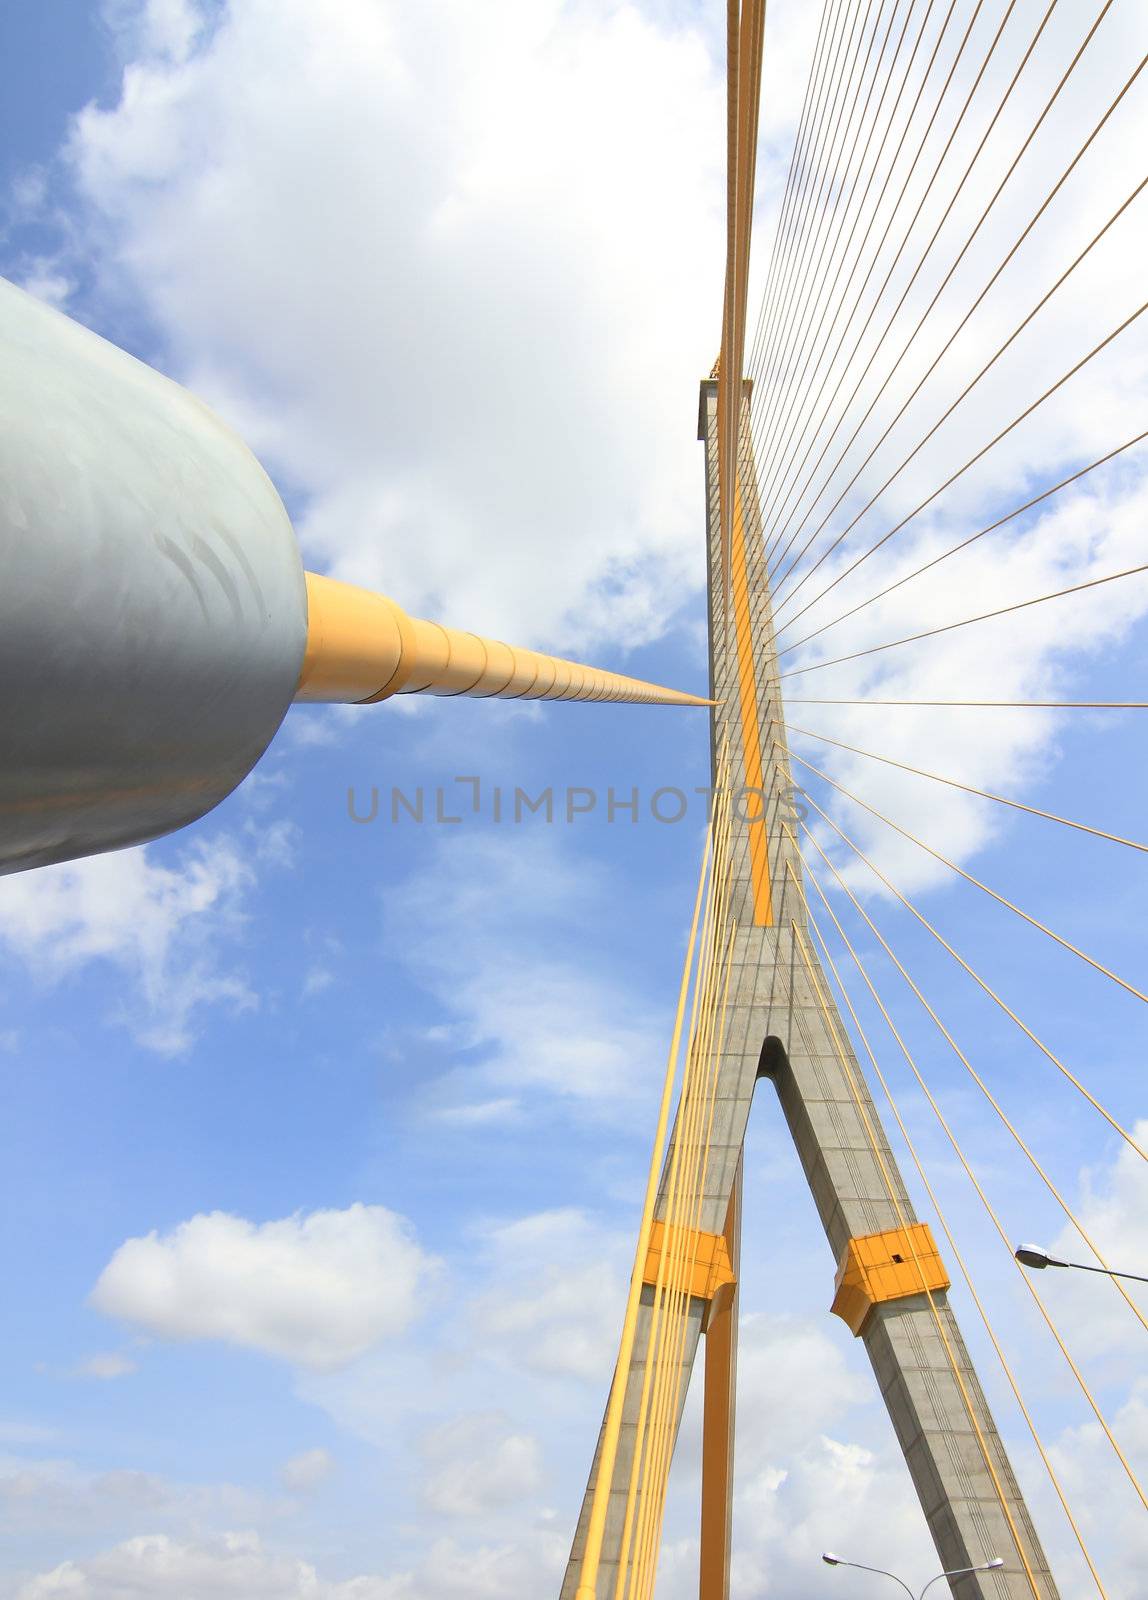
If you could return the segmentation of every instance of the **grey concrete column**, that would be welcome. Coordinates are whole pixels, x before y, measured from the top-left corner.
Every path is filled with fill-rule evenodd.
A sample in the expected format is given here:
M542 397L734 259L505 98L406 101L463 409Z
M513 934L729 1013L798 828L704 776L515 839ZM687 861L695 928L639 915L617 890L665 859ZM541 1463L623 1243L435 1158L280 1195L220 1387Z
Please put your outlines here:
M754 673L763 758L775 926L751 927L747 829L742 829L738 860L744 886L738 936L739 984L722 1069L737 1096L747 1097L750 1058L759 1059L777 1092L827 1238L827 1301L832 1295L832 1274L849 1239L915 1223L916 1215L809 933L793 833L792 794L760 509L757 504L746 386L740 444ZM960 1599L1033 1600L1026 1560L1042 1600L1056 1600L1056 1587L946 1294L940 1291L878 1304L866 1320L862 1336L943 1567L953 1569L1002 1556L1005 1569L959 1580L951 1586ZM741 722L734 629L726 627L720 579L721 548L717 495L716 382L702 383L699 432L706 445L713 696L721 702L713 715L715 750L723 739L741 756Z
M773 1081L826 1234L826 1305L832 1299L835 1268L850 1239L915 1223L915 1212L807 929L799 856L791 839L795 829L770 599L748 432L748 384L741 442L751 645L766 802L767 829L774 925L755 926L748 825L733 827L731 914L738 926L699 1227L721 1233L739 1166L750 1106L759 1074ZM1034 1600L1025 1560L1042 1600L1057 1600L1057 1590L945 1292L880 1303L870 1312L861 1334L944 1569L967 1567L1000 1555L1005 1569L960 1579L952 1587L959 1600ZM702 383L699 434L706 444L711 674L713 752L728 742L738 786L744 769L736 630L725 618L718 515L716 382ZM626 1393L625 1428L615 1476L597 1593L600 1600L613 1600L622 1519L633 1451L652 1291L648 1289ZM562 1594L568 1600L576 1590L585 1526L598 1463L594 1465ZM705 1307L694 1301L681 1375L679 1416ZM657 1214L664 1214L675 1130L662 1178Z
M628 1374L620 1438L611 1490L602 1555L596 1589L597 1600L614 1600L622 1535L650 1337L655 1288L648 1284L643 1293L633 1357ZM671 1409L672 1437L676 1439L700 1336L706 1302L691 1297L681 1357L677 1393ZM601 1431L561 1592L561 1600L572 1600L577 1590L591 1504L597 1483L601 1440Z

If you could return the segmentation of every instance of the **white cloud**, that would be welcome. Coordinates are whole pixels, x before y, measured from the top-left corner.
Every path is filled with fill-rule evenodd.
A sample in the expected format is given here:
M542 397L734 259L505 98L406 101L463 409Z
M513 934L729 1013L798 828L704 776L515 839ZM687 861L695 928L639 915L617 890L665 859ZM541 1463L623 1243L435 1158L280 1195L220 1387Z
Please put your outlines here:
M422 1452L428 1466L421 1493L429 1510L450 1517L481 1516L496 1508L520 1505L536 1494L543 1479L538 1441L530 1435L514 1431L504 1416L490 1412L461 1415L431 1430L422 1440Z
M101 1380L110 1380L133 1373L139 1367L136 1361L120 1352L97 1352L83 1359L76 1369L78 1375L91 1377Z
M336 975L329 967L313 966L306 971L301 992L304 998L309 998L324 992L337 982Z
M225 411L306 503L301 532L310 558L454 622L572 651L599 651L662 634L701 580L699 455L690 438L695 386L717 343L722 233L721 32L688 8L501 0L481 18L462 0L411 8L355 0L330 17L299 0L236 0L210 16L191 0L121 0L115 9L129 60L118 105L88 108L76 122L70 154L103 278L146 308L178 374ZM1006 528L830 633L786 666L835 655L1116 570L1144 522L1138 469L1128 466L1051 504L1033 527ZM1067 697L1084 658L1112 649L1148 611L1148 584L1127 582L893 653L787 681L794 695ZM788 643L1121 438L1144 393L1135 331L802 620ZM802 592L803 603L929 491L1137 302L1138 214L1131 211ZM830 534L864 503L1131 186L1145 110L1137 89L845 499ZM1066 93L990 217L808 525L815 524L968 307L1137 55L1135 22L1113 16L1088 49L1089 94ZM794 706L795 720L987 788L1020 793L1055 771L1060 719L1048 713L887 713ZM1078 19L1054 19L1006 114L982 155L826 461L832 462L995 185L1084 31ZM983 802L821 746L801 747L835 777L965 861L1016 818ZM766 56L756 280L761 284L815 27L811 7L776 6ZM1022 8L1008 29L903 259L914 265L1029 36ZM943 882L947 870L841 799L831 809L907 890ZM993 32L982 18L923 155L930 171ZM881 311L851 364L829 367L827 394L844 397L877 343ZM335 736L330 721L292 724L294 738ZM871 282L874 293L901 233L895 230ZM855 247L867 267L881 229ZM895 193L915 142L900 156Z
M154 1472L118 1467L95 1471L65 1459L0 1454L0 1527L7 1536L63 1535L73 1542L79 1533L99 1532L105 1536L131 1532L141 1523L171 1532L188 1531L215 1523L240 1520L245 1524L273 1516L278 1508L263 1496L231 1483L191 1484L175 1482Z
M1074 675L1094 656L1119 644L1148 607L1148 578L1136 578L931 641L789 680L793 694L922 699L1072 699ZM1089 487L1072 494L996 548L989 579L983 566L962 558L895 592L789 659L827 659L1130 567L1143 562L1143 529L1148 510L1148 486ZM845 707L791 705L794 724L920 768L1018 798L1053 769L1064 716L1040 710L983 712L897 709L878 715ZM957 861L966 859L1001 832L1017 814L797 734L795 750L848 789ZM814 783L817 799L905 890L935 884L949 877L948 869L847 800L826 798ZM953 543L953 526L935 523L913 542L913 566ZM904 552L873 563L865 581L874 591L904 566ZM833 850L854 885L874 880L842 845ZM837 590L818 610L833 616L848 605ZM812 783L800 759L793 764L797 784Z
M898 1451L889 1444L878 1450L824 1434L809 1441L787 1458L785 1469L767 1468L746 1476L738 1492L735 1516L747 1536L735 1556L732 1591L742 1600L765 1593L788 1599L807 1595L822 1570L820 1556L828 1548L867 1565L892 1567L920 1585L936 1573L938 1561ZM859 1583L850 1587L852 1596L876 1599L885 1589Z
M485 1229L482 1237L491 1283L472 1301L471 1314L478 1337L509 1353L523 1367L548 1375L607 1381L616 1348L634 1244L580 1211L565 1209L540 1213Z
M120 106L86 114L72 149L99 237L113 241L99 268L146 307L167 344L173 369L223 409L301 495L309 556L455 621L573 650L656 634L699 577L700 462L690 436L695 386L716 345L721 186L720 40L703 46L669 19L693 9L667 4L654 21L625 6L498 1L481 14L461 3L414 8L352 0L328 15L298 0L233 0L196 46L197 12L186 0L130 7L139 28ZM520 908L561 902L564 920L594 916L596 885L548 850L459 848L408 892L419 925L463 929L455 940L412 947L411 961L482 1060L456 1104L435 1114L462 1122L545 1089L590 1101L638 1074L663 1023L632 1016L632 996L542 922L521 926ZM807 1595L826 1542L875 1559L893 1548L928 1576L933 1554L882 1416L861 1418L861 1389L822 1330L752 1319L743 1348L738 1594ZM540 1406L543 1383L577 1385L585 1417L597 1409L616 1343L626 1249L568 1211L486 1230L487 1278L465 1305L460 1346L413 1350L407 1340L370 1377L385 1396L372 1416L364 1364L342 1375L345 1423L392 1445L403 1403L445 1416L444 1439L495 1382L510 1441L543 1416L542 1463L567 1459L570 1414ZM329 1585L301 1562L247 1544L139 1542L39 1579L30 1594L308 1596L521 1596L553 1591L570 1528L564 1511L559 1534L483 1528L488 1547L432 1542L418 1577ZM1133 475L1065 497L1029 528L995 537L824 638L834 655L1124 565L1143 525L1142 493ZM1144 605L1139 590L1114 586L1083 606L1073 599L856 666L791 681L815 693L1013 697L1069 692L1086 649L1127 637ZM803 621L813 625L933 553L1111 438L1142 403L1142 383L1109 366L1105 381L1076 391L920 525ZM1055 767L1056 717L897 714L882 719L818 707L810 726L994 788L1024 788ZM247 1269L192 1271L177 1231L123 1267L124 1299L171 1322L168 1336L224 1336L290 1356L355 1348L353 1329L313 1332L234 1288ZM885 527L1063 359L1116 304L1120 273L1081 282L1073 315L1041 328L886 500ZM819 747L805 752L879 806L965 859L1001 825L986 807ZM770 70L786 65L765 97L766 192L777 195L816 7L771 6ZM851 820L905 886L936 881L924 857ZM1026 280L979 328L945 379L965 371L1032 288L1032 262L1017 263ZM1133 1218L1141 1186L1123 1174L1110 1250L1144 1253ZM681 1535L666 1554L666 1584L691 1593L693 1546ZM179 1279L158 1309L132 1278L141 1258ZM1087 1496L1091 1437L1064 1441ZM1099 150L1098 206L1126 169ZM294 740L335 738L332 722L303 720ZM111 946L135 971L147 966L123 930ZM213 1314L220 1286L227 1328L188 1325ZM953 220L957 231L984 186L972 183ZM1072 129L1053 122L1047 137L1061 158ZM1118 140L1131 160L1144 144L1121 123ZM1128 249L1122 272L1139 273L1143 250ZM892 461L901 433L861 486Z
M489 1539L478 1547L446 1539L436 1541L431 1547L425 1564L418 1573L413 1593L420 1600L470 1600L529 1600L535 1596L557 1593L565 1567L568 1540L564 1533L532 1529L519 1531L515 1537L497 1543Z
M1109 1161L1082 1172L1074 1209L1111 1268L1144 1275L1148 1269L1148 1164L1130 1145L1120 1140ZM1145 1330L1112 1283L1090 1273L1052 1270L1044 1272L1039 1285L1076 1352L1093 1361L1103 1358L1109 1376L1117 1365L1131 1376L1140 1370ZM1055 1238L1045 1242L1055 1257L1095 1266L1095 1259L1073 1227L1067 1222ZM1146 1286L1128 1280L1122 1286L1148 1318ZM1140 1119L1130 1130L1142 1148L1148 1147L1148 1120Z
M269 1353L314 1370L331 1370L353 1361L380 1341L404 1332L418 1314L420 1293L433 1269L403 1218L382 1207L356 1204L343 1211L318 1211L260 1224L220 1212L197 1215L163 1236L153 1232L120 1245L90 1295L94 1307L166 1339L216 1339Z
M399 1340L346 1371L307 1376L297 1391L307 1401L324 1407L339 1425L368 1440L393 1460L397 1439L409 1439L411 1450L424 1453L426 1439L469 1439L475 1413L486 1420L491 1452L506 1437L535 1437L549 1470L555 1433L562 1438L572 1417L584 1421L596 1410L614 1358L633 1249L630 1233L571 1207L467 1227L466 1250L450 1264L444 1287L457 1311L451 1318L420 1326L415 1337ZM516 1445L509 1453L516 1471L533 1448ZM435 1464L427 1455L429 1477Z
M252 842L251 847L255 859L273 866L289 868L295 865L301 832L297 824L288 819L282 818L269 824L249 822L244 826L244 834Z
M76 288L74 282L56 268L49 259L32 262L18 280L21 287L37 298L59 309L66 309L67 303Z
M112 240L102 268L138 295L166 341L181 376L231 417L260 452L310 497L301 530L310 555L348 578L380 582L409 605L479 629L572 649L656 636L700 573L696 526L698 459L691 437L697 379L713 363L721 282L723 93L719 70L693 24L667 14L656 21L636 6L502 0L480 13L461 0L414 8L356 0L321 15L303 0L241 0L193 42L195 6L153 3L133 8L135 50L117 106L87 109L76 123L71 156L99 238Z
M316 1487L330 1476L334 1469L334 1459L326 1448L318 1447L293 1456L285 1462L279 1474L285 1487L291 1492L306 1492Z
M522 1120L522 1104L514 1097L497 1097L488 1100L448 1105L428 1113L428 1120L463 1128L504 1125Z
M304 945L309 954L301 988L301 998L308 999L323 994L338 983L346 968L346 953L342 943L336 936L311 929L304 933Z
M434 1541L416 1572L391 1576L363 1575L338 1582L323 1577L311 1563L268 1546L253 1532L233 1532L178 1540L162 1535L141 1535L85 1560L70 1560L11 1591L13 1600L128 1600L263 1600L518 1600L555 1589L564 1564L555 1535L530 1531L515 1546L491 1543L465 1547L448 1538Z
M763 1595L789 1600L808 1594L816 1581L822 1550L836 1548L858 1560L920 1574L920 1583L936 1570L935 1555L905 1467L868 1376L849 1359L838 1329L806 1318L753 1313L742 1318L739 1331L734 1555L730 1591L736 1600L750 1600ZM696 1380L691 1389L674 1463L658 1591L670 1600L686 1600L697 1591L697 1511L701 1454L701 1383Z
M431 990L457 1022L456 1043L477 1053L473 1063L459 1068L440 1089L439 1116L457 1100L464 1108L514 1099L506 1090L544 1092L603 1108L616 1104L619 1095L640 1092L653 1080L652 1066L664 1048L664 1029L641 1011L631 986L620 983L584 939L569 932L607 914L611 886L554 840L555 830L532 832L523 827L512 841L462 831L438 848L426 867L387 897L388 925L396 931L396 951L419 983ZM493 1091L475 1100L476 1087Z
M1138 1594L1148 1557L1148 1530L1142 1503L1117 1464L1110 1447L1095 1421L1063 1431L1051 1451L1056 1471L1102 1573L1115 1579L1114 1593L1131 1600ZM1141 1482L1148 1467L1148 1384L1141 1378L1134 1386L1126 1402L1110 1417L1111 1425ZM1060 1570L1076 1570L1080 1564L1072 1538L1058 1517L1055 1524ZM1050 1523L1054 1520L1050 1491L1045 1491ZM1080 1594L1088 1593L1088 1580L1080 1573Z
M873 1394L866 1380L847 1365L836 1328L788 1316L756 1314L742 1317L739 1331L738 1390L739 1457L748 1474L772 1466L823 1432L837 1427L851 1408L870 1402ZM795 1394L803 1397L799 1412L791 1404Z
M484 1283L476 1299L459 1295L460 1318L434 1340L401 1341L378 1362L309 1381L306 1398L322 1402L323 1384L351 1382L342 1397L349 1417L376 1428L389 1456L405 1451L404 1479L425 1513L409 1568L329 1586L303 1562L242 1540L134 1541L91 1561L68 1563L51 1579L92 1600L119 1599L113 1580L135 1595L163 1597L201 1571L203 1594L245 1591L274 1600L359 1600L359 1595L431 1600L468 1596L507 1600L552 1590L566 1558L574 1500L589 1454L571 1475L566 1459L571 1432L590 1443L615 1346L623 1281L616 1269L613 1290L578 1272L589 1256L620 1259L626 1240L612 1240L578 1212L545 1213L482 1231L479 1258ZM863 1361L835 1324L775 1315L744 1317L739 1364L737 1531L733 1593L740 1600L765 1594L787 1600L806 1594L826 1546L875 1565L893 1565L923 1583L937 1563L903 1462ZM1107 1448L1094 1426L1067 1430L1055 1443L1058 1465L1115 1587L1142 1562L1140 1519L1114 1495ZM696 1520L700 1394L695 1386L676 1455L659 1589L670 1600L684 1600L696 1590ZM553 1332L604 1298L600 1346L591 1360L553 1361ZM1040 1483L1029 1493L1068 1600L1084 1595ZM145 1475L116 1474L141 1514L154 1494L153 1527L164 1513L163 1487ZM1134 1396L1113 1421L1137 1460L1145 1441L1143 1398ZM443 1516L481 1524L481 1544L434 1537ZM556 1298L548 1261L570 1271L583 1306ZM501 1300L522 1316L516 1326L500 1333L482 1320ZM545 1481L560 1476L564 1485L557 1513L543 1507L538 1494ZM554 1379L576 1384L575 1409L561 1403ZM465 1400L498 1393L498 1408L476 1412ZM366 1415L389 1383L391 1392L372 1423ZM39 1600L54 1590L32 1588L20 1600ZM1016 1458L1027 1484L1034 1466L1022 1456ZM412 1406L414 1429L405 1426L404 1407ZM534 1278L534 1316L525 1314Z
M1092 20L1062 10L1018 81L1009 109L963 187L957 183L1031 35L1031 14L1018 7L876 316L861 330L913 211L907 207L885 246L881 225L845 259L862 264L819 304L808 347L819 352L785 407L799 450L769 494L770 507L796 506L797 550L827 516L808 559L816 558L856 515L861 520L790 605L795 580L779 584L786 647L1137 432L1144 401L1144 328L1133 327L927 509L799 619L794 616L1140 304L1145 212L1139 200L946 421L945 410L1137 183L1148 108L1143 82L1136 86L891 432L880 438L1128 76L1145 45L1143 13L1113 10L947 288L943 279ZM1139 449L783 658L785 670L836 657L1119 571L1143 561L1144 449ZM1148 610L1148 582L1130 579L900 649L789 678L782 687L794 697L1070 700L1088 669L1117 653ZM987 789L1020 796L1055 773L1064 718L1048 712L880 711L790 704L793 722ZM868 801L964 861L1017 819L986 803L799 738L798 749ZM941 883L947 871L846 801L833 799L830 809L904 888ZM998 21L984 14L925 149L921 170L931 172ZM844 345L829 308L854 305L870 262L876 267ZM880 386L937 291L940 296L883 395ZM924 266L888 336L885 322L919 260ZM805 495L806 468L797 464L808 441L810 471L824 448L824 464ZM912 135L893 174L894 194L917 149ZM943 207L955 195L955 208L926 254ZM874 881L838 846L855 883ZM935 423L939 430L902 472L901 466ZM846 401L860 379L858 397L834 435Z
M0 879L0 937L41 981L58 981L88 963L102 961L120 968L130 984L119 1014L141 1043L164 1054L177 1054L191 1044L198 1013L212 1004L244 1009L256 1003L247 983L219 961L218 942L240 926L244 897L254 882L253 870L225 837L185 849L177 866L161 865L147 847L107 854Z
M309 1563L267 1549L256 1534L239 1532L180 1542L164 1535L141 1535L86 1560L68 1561L21 1586L14 1600L52 1600L59 1595L74 1600L125 1600L126 1595L146 1600L227 1600L402 1600L415 1599L407 1580L358 1577L341 1584L323 1581Z

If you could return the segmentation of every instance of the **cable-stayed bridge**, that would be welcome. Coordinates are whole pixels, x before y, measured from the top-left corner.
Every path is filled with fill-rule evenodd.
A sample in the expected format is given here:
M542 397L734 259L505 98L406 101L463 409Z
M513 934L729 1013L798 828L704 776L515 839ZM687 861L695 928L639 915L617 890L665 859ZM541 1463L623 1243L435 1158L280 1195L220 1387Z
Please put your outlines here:
M1024 1391L1023 1366L994 1327L855 1003L858 987L875 1008L1010 1257L1013 1240L857 946L876 942L1102 1269L1107 1261L977 1066L882 933L855 884L875 885L913 916L1096 1115L1142 1159L1146 1153L1073 1068L1012 1008L968 955L955 948L858 842L871 818L1143 1002L1143 990L963 867L824 768L845 751L862 770L893 769L1142 856L1144 843L833 736L811 708L869 705L878 745L882 710L1144 710L1144 703L963 699L959 682L942 698L865 696L814 674L856 664L1143 576L1144 560L1003 603L989 591L976 611L885 637L864 633L865 611L937 571L1142 445L1144 417L1131 417L1112 444L919 554L912 536L958 486L1067 388L1073 405L1087 405L1098 357L1133 332L1146 303L1112 304L1100 336L1063 350L1051 382L1004 380L1009 352L1106 243L1135 248L1131 220L1147 179L1137 172L1103 212L1061 232L1058 257L990 299L1064 190L1135 89L1146 60L1132 58L1101 98L1089 66L1111 6L1020 14L1015 6L825 5L777 225L758 328L747 360L747 306L763 52L768 46L764 3L729 5L727 258L720 358L701 390L699 435L705 446L714 803L620 1350L562 1594L564 1600L645 1600L654 1593L669 1470L697 1349L705 1349L699 1576L701 1600L724 1600L730 1590L742 1150L756 1084L776 1092L837 1268L831 1307L862 1340L953 1593L1052 1600L1059 1592L949 1301L954 1276L965 1281L962 1313L980 1320L1093 1583L1103 1595L1103 1549L1092 1548ZM1145 1492L1089 1381L1031 1279L1024 1279L1048 1333L1143 1511ZM1023 161L1060 97L1087 100L1079 143L1040 168ZM931 1215L919 1218L886 1133L886 1115L898 1131ZM958 422L939 483L925 470L950 418ZM1116 1276L1111 1286L1145 1330L1144 1312ZM996 312L992 347L975 317L987 300ZM678 1107L665 1144L674 1083Z
M1101 804L1064 814L917 753L903 731L955 717L1143 713L1148 700L1043 697L1008 669L1010 645L1042 618L1144 586L1145 538L1096 539L1097 559L1070 561L1074 529L1048 551L1049 580L1034 590L978 562L1070 505L1103 522L1113 487L1135 485L1148 427L1120 373L1142 356L1145 13L1137 0L1086 5L990 0L824 0L769 253L752 249L769 25L764 0L730 0L727 10L727 240L719 358L700 388L710 673L708 693L684 693L409 616L396 601L304 571L279 497L243 444L177 387L13 288L1 286L0 323L7 350L4 659L10 684L0 789L0 864L12 871L152 838L204 815L252 769L293 700L370 704L400 693L649 702L709 709L713 797L689 935L616 1365L562 1589L563 1600L648 1600L655 1592L671 1468L691 1374L704 1351L699 1589L703 1600L731 1594L744 1142L755 1100L777 1098L828 1245L825 1301L861 1341L954 1594L1051 1600L1061 1593L961 1328L972 1325L1011 1411L1004 1431L1026 1438L1091 1586L1106 1596L1104 1543L1078 1512L1025 1369L979 1286L982 1263L943 1202L915 1116L928 1115L983 1216L992 1247L1013 1264L1063 1374L1141 1515L1148 1507L1131 1445L1108 1414L1102 1385L1015 1254L1014 1222L934 1085L933 1052L944 1052L1101 1273L1113 1267L966 1034L944 1015L883 915L889 905L937 948L1078 1109L1138 1161L1147 1152L1092 1082L1086 1052L1017 1009L989 938L972 946L947 934L890 865L890 839L1096 977L1122 1002L1148 1003L1145 983L1096 954L1085 934L1026 908L1018 892L968 871L969 842L942 828L954 795L1034 830L1066 878L1075 847L1102 847L1142 872L1148 844L1103 823ZM946 640L983 636L988 666L973 685L946 672ZM1145 1309L1115 1275L1117 1310L1148 1334ZM750 275L762 262L760 315L749 332ZM1081 452L1065 418L1087 416ZM914 783L915 808L887 800Z

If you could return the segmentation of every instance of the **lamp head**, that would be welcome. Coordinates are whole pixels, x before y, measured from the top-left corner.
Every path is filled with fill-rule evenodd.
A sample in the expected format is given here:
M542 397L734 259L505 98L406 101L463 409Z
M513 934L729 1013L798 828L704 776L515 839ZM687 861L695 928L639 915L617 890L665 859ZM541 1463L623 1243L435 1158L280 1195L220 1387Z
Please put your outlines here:
M831 1566L835 1566L839 1564L841 1558L831 1553L827 1552L822 1554L822 1559L824 1563Z
M1052 1263L1052 1259L1047 1251L1038 1246L1030 1244L1021 1244L1014 1251L1015 1258L1025 1266L1035 1269L1044 1269Z
M997 1557L990 1560L986 1563L986 1570L999 1569L1005 1566L1004 1558Z

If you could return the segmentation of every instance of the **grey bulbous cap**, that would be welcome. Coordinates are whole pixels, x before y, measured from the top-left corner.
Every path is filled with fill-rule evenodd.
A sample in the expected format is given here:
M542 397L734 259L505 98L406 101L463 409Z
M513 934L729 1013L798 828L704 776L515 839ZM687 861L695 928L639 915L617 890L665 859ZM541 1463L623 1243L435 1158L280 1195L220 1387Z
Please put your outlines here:
M265 751L292 700L306 644L306 594L301 562L289 518L271 481L245 444L189 392L79 324L0 279L0 872L9 872L151 840L199 818L235 788Z

